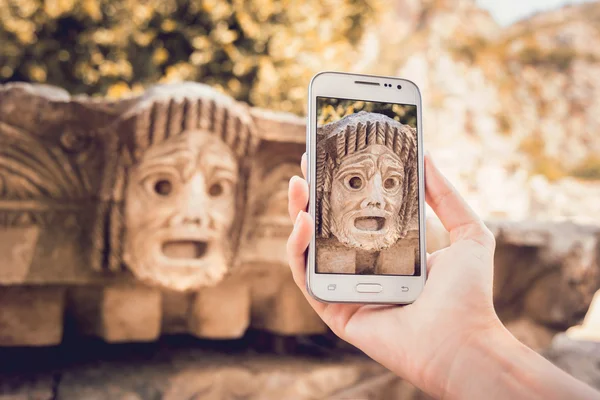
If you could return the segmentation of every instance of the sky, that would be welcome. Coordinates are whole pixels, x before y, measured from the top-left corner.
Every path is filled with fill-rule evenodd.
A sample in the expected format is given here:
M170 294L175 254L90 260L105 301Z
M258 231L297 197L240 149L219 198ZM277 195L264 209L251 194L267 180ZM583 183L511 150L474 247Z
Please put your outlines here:
M555 9L563 5L574 4L586 2L590 2L590 0L477 0L477 4L489 11L499 24L506 26L518 20L537 12L551 9Z

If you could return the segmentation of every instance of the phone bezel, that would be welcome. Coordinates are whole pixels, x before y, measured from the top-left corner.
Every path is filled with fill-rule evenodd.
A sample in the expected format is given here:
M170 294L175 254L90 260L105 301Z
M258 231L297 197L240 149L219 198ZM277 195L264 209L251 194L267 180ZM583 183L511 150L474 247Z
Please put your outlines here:
M307 146L308 168L307 175L310 191L310 197L308 210L314 221L315 211L316 180L315 156L316 150L316 113L317 97L327 97L412 105L417 105L418 169L419 199L419 240L421 264L421 276L331 274L315 273L315 237L313 233L309 246L306 259L306 284L308 293L319 301L336 303L345 302L354 303L411 304L423 290L427 273L426 254L424 164L422 130L423 132L421 96L419 89L413 82L402 78L333 72L321 72L313 77L309 86L307 133ZM380 293L358 293L356 286L362 283L378 283L384 288ZM356 83L355 81L379 82L379 86ZM336 285L334 290L328 290L328 285ZM396 89L400 83L403 89ZM383 85L391 83L391 87Z

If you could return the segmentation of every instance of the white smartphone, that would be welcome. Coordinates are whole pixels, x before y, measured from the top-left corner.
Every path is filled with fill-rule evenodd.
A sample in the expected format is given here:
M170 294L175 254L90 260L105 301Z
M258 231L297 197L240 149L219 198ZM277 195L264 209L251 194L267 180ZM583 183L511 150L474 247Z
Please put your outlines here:
M322 72L313 77L309 87L307 135L308 177L310 188L309 211L315 222L315 229L307 254L307 290L314 298L326 302L339 302L401 304L412 303L422 291L426 278L426 261L424 199L424 173L420 91L414 83L405 79L334 72Z

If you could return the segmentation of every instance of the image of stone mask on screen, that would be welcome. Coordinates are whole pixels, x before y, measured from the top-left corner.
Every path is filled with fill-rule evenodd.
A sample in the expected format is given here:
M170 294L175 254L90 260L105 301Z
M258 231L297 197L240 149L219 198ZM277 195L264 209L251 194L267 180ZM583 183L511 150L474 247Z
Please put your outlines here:
M195 130L184 132L146 150L141 159L131 170L126 193L126 209L125 214L127 226L125 249L125 260L136 276L146 281L168 287L183 290L213 285L219 282L227 271L231 254L230 233L235 214L238 167L236 159L229 148L222 140L207 132Z
M383 145L371 145L360 151L343 157L337 169L334 173L331 192L331 231L340 242L351 247L375 251L384 249L392 245L401 237L399 215L403 199L403 190L404 170L399 157L390 149Z

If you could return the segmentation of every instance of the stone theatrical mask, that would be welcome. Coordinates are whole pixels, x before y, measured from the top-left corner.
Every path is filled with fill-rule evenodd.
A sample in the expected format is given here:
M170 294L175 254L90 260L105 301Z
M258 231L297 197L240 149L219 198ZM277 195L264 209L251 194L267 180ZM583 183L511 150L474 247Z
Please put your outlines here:
M317 160L317 195L318 221L317 226L319 237L326 238L332 235L340 242L349 247L372 251L378 251L388 248L404 237L408 229L415 226L418 213L417 155L416 130L381 114L361 112L318 128L319 140Z
M112 162L117 167L108 175L113 183L112 208L107 214L109 236L107 269L115 270L124 266L132 271L136 277L147 283L179 291L194 290L219 283L233 265L239 242L246 194L248 156L256 146L253 123L246 107L204 85L187 83L183 85L164 85L153 88L127 113L117 128L120 144L117 149L118 159Z
M229 236L235 213L236 187L239 179L237 162L231 151L223 141L207 132L199 131L187 131L147 150L139 162L132 168L126 192L125 222L127 227L124 260L136 275L144 280L170 287L209 285L219 282L228 270L229 256L232 250Z

